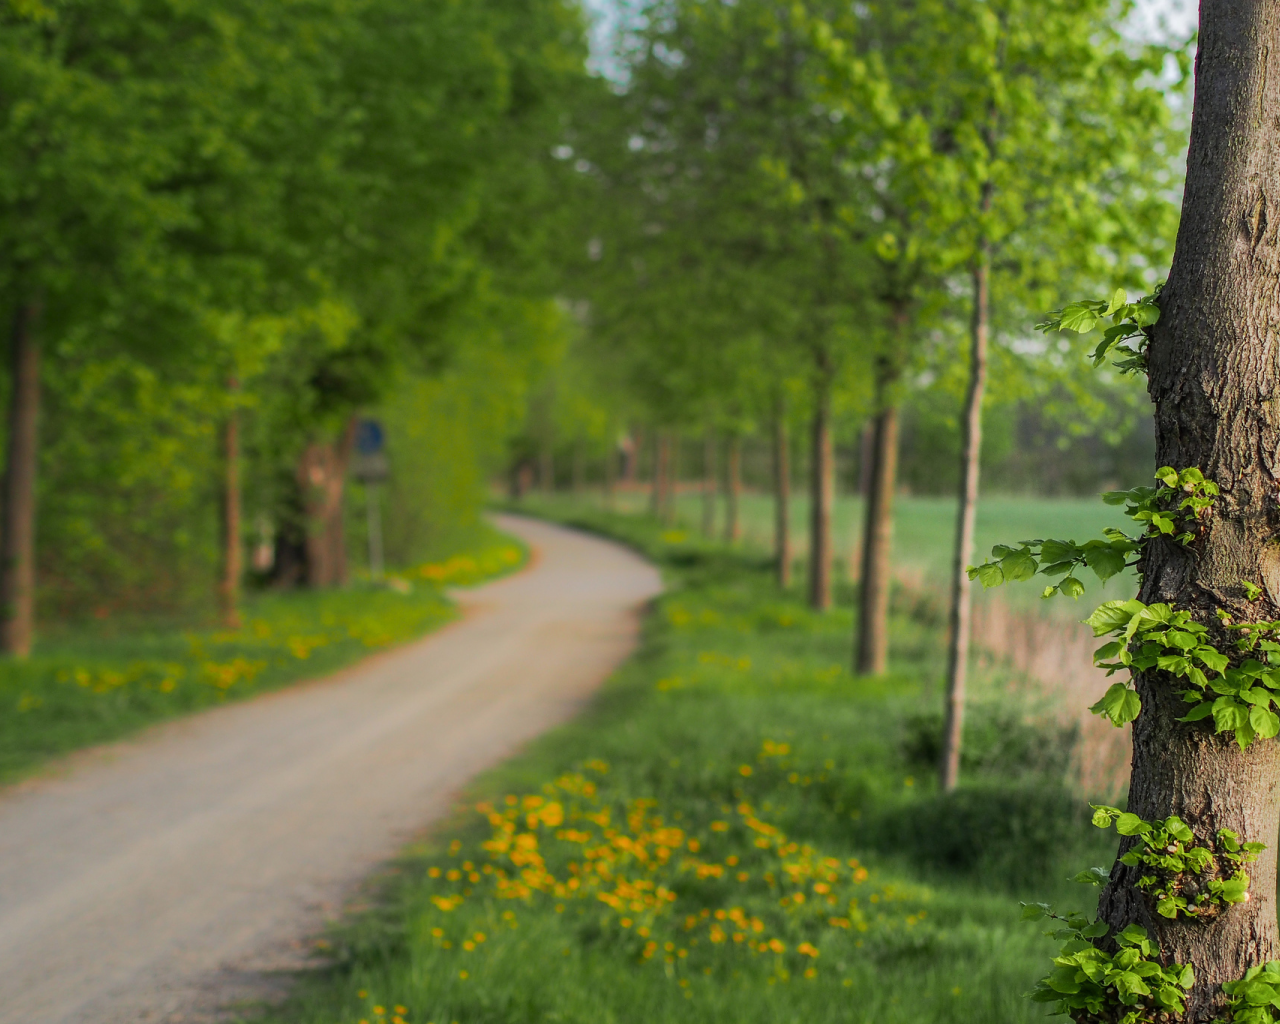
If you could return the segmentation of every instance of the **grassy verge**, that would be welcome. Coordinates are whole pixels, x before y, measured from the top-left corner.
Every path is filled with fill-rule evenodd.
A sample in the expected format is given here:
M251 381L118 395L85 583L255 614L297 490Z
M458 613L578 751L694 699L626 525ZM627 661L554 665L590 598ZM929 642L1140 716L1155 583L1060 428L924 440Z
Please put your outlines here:
M853 679L846 670L852 617L846 612L814 616L795 595L775 592L763 560L719 550L636 518L561 507L557 514L630 542L661 563L671 587L648 621L642 649L610 682L590 713L476 784L471 806L431 841L408 852L372 908L349 919L322 945L335 965L304 981L292 1001L269 1019L294 1024L527 1024L537 1021L587 1022L953 1022L1030 1021L1044 1014L1022 998L1046 964L1053 943L1018 918L1019 897L1083 906L1092 896L1062 880L1085 864L1104 862L1106 844L1085 824L1083 803L1060 785L1063 738L1027 723L1017 710L993 705L974 717L967 785L945 797L932 787L933 706L941 656L941 622L910 607L899 608L893 622L898 661L894 676L876 681Z
M417 637L455 617L455 608L442 591L445 586L470 584L507 572L523 563L526 554L514 540L489 529L481 534L475 549L439 563L429 563L398 573L384 587L365 584L328 592L260 593L246 599L243 629L234 630L191 630L147 620L64 627L44 639L36 655L23 662L0 662L0 781L12 780L54 755L119 737L146 724L330 672L370 653Z

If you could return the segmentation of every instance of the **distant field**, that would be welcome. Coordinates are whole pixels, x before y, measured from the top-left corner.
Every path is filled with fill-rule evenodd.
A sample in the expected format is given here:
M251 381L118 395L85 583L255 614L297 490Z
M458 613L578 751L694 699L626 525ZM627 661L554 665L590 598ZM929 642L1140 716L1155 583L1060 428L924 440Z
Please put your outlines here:
M988 556L992 545L1048 536L1082 540L1098 535L1104 527L1132 527L1120 508L1106 505L1098 498L990 497L980 501L974 557L978 561ZM900 496L895 500L894 565L900 576L927 587L944 587L953 557L956 501L949 498ZM772 545L773 501L767 494L745 494L742 503L744 544L767 549ZM848 565L861 536L862 501L844 494L836 501L834 535L837 557ZM792 507L792 537L798 553L806 550L809 504L805 497L795 496ZM679 498L678 515L682 528L698 530L701 523L701 498L694 493ZM1007 600L1020 604L1038 602L1039 585L1006 588ZM640 509L648 500L640 494L623 494L619 500L624 509ZM1125 582L1118 579L1107 588L1119 594ZM718 506L717 528L723 529L723 506ZM1071 606L1061 601L1059 605L1064 611Z

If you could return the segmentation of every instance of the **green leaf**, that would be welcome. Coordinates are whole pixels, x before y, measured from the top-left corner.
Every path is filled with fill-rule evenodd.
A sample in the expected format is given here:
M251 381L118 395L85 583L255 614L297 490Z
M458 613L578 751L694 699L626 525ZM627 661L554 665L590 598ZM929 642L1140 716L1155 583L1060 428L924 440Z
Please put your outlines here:
M1005 576L1000 564L988 562L981 565L968 567L967 572L970 579L978 579L985 590L1002 585L1005 581Z
M1202 702L1196 706L1185 716L1178 720L1184 722L1192 722L1201 720L1213 714L1214 706L1213 702Z
M1077 302L1066 305L1061 313L1059 330L1068 330L1083 334L1093 330L1098 324L1100 320L1099 311L1103 308L1103 304L1099 302Z
M1051 909L1050 905L1043 903L1022 903L1022 920L1035 920L1043 918L1047 916L1051 913Z
M1119 308L1127 303L1127 294L1124 288L1122 287L1117 289L1106 308L1101 315L1106 316L1112 316Z
M1208 668L1216 672L1221 673L1225 671L1229 663L1228 656L1209 646L1199 646L1193 652L1193 656Z
M1136 719L1141 709L1141 703L1138 694L1123 683L1116 683L1111 686L1101 700L1090 707L1090 711L1108 718L1115 726L1121 726Z
M1164 827L1170 834L1174 838L1184 843L1189 843L1193 841L1194 835L1191 829L1183 820L1176 816L1171 816L1164 821Z
M1108 882L1109 878L1109 873L1106 869L1099 867L1092 867L1078 873L1071 880L1078 883L1102 886Z
M1107 601L1099 606L1085 621L1093 630L1095 636L1101 636L1125 628L1137 615L1143 606L1137 601ZM1137 605L1136 610L1132 605Z
M1077 579L1072 576L1067 576L1057 585L1057 589L1065 596L1075 599L1082 595L1085 591L1084 585Z
M1250 724L1259 737L1267 739L1274 737L1280 732L1280 718L1267 707L1261 704L1255 704L1251 709L1249 715Z
M1177 471L1171 467L1167 466L1162 466L1154 474L1155 478L1169 488L1177 488L1179 483L1179 475Z
M1148 833L1152 830L1152 826L1143 820L1137 815L1130 812L1124 812L1118 816L1116 826L1117 831L1120 835L1129 836Z
M1124 554L1107 545L1086 550L1084 557L1087 564L1101 580L1105 581L1123 571L1126 566L1126 560Z
M1038 568L1038 563L1026 546L1020 549L1012 552L1001 559L1000 566L1006 579L1010 581L1026 580L1034 576Z

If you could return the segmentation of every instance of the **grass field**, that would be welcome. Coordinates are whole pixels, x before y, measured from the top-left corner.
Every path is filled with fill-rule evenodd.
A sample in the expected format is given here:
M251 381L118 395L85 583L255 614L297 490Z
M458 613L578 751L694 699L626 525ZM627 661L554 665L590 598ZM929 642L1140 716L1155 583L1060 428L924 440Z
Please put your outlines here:
M850 611L814 616L794 593L778 594L758 553L725 550L635 516L608 515L582 505L541 502L529 507L626 539L661 564L670 587L647 622L642 650L611 680L590 712L479 782L454 820L404 855L369 908L349 916L321 945L330 965L305 978L290 1004L267 1015L280 1024L497 1024L632 1022L974 1024L1039 1020L1044 1012L1022 997L1043 971L1053 943L1019 918L1019 898L1084 908L1094 894L1063 880L1082 867L1107 861L1110 844L1086 823L1084 801L1061 782L1069 737L1024 713L993 672L976 681L963 787L945 796L933 787L942 624L911 603L895 609L895 673L880 680L854 679L847 671Z
M333 671L378 649L410 640L454 618L455 610L441 588L477 582L519 567L526 552L512 539L488 529L478 534L475 548L445 562L420 565L397 575L394 587L359 583L343 590L252 594L246 599L242 629L185 628L162 620L139 618L55 627L42 636L35 655L25 661L0 661L0 783L18 777L52 756L120 736L149 723Z

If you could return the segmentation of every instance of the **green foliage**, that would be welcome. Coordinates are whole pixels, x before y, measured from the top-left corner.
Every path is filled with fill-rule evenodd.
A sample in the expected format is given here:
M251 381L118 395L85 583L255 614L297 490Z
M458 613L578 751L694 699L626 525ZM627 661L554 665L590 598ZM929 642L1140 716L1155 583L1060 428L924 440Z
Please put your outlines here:
M1066 942L1053 961L1054 969L1039 982L1029 997L1034 1001L1054 1004L1054 1013L1070 1014L1077 1021L1105 1021L1117 1024L1153 1024L1157 1014L1181 1014L1185 1008L1186 993L1194 983L1194 971L1190 965L1164 964L1158 946L1148 938L1146 930L1134 923L1112 936L1117 952L1109 953L1092 942L1107 936L1109 929L1103 921L1091 922L1082 913L1059 917L1043 904L1024 905L1024 919L1048 917L1063 921L1066 927L1047 933Z
M1280 961L1270 961L1265 964L1251 967L1240 980L1223 983L1222 989L1227 996L1228 1017L1219 1024L1271 1024L1280 1019Z
M1104 493L1102 498L1109 505L1126 505L1125 514L1137 522L1145 523L1148 538L1159 534L1173 537L1185 546L1196 538L1199 523L1208 513L1219 493L1218 485L1206 479L1198 468L1190 467L1179 472L1169 467L1162 467L1155 474L1162 486L1156 488L1144 487Z
M1103 338L1091 355L1094 367L1100 367L1110 355L1116 368L1125 375L1147 372L1147 349L1150 339L1150 328L1159 321L1160 311L1157 301L1160 293L1159 287L1152 293L1131 304L1123 288L1117 290L1110 301L1077 301L1050 313L1047 319L1035 327L1041 331L1071 331L1084 335L1094 330L1108 317L1113 324L1104 331Z
M1151 870L1142 874L1136 885L1152 901L1156 914L1175 920L1180 913L1198 920L1210 920L1223 909L1248 900L1249 877L1241 867L1255 860L1265 844L1254 842L1240 843L1238 834L1228 829L1220 829L1206 845L1197 843L1192 829L1176 815L1161 821L1145 821L1132 813L1104 805L1094 805L1093 825L1107 829L1114 821L1118 833L1124 836L1138 836L1139 844L1119 859L1122 864ZM1093 875L1075 880L1103 884L1107 873L1092 868ZM1219 861L1234 865L1236 870L1228 876Z

